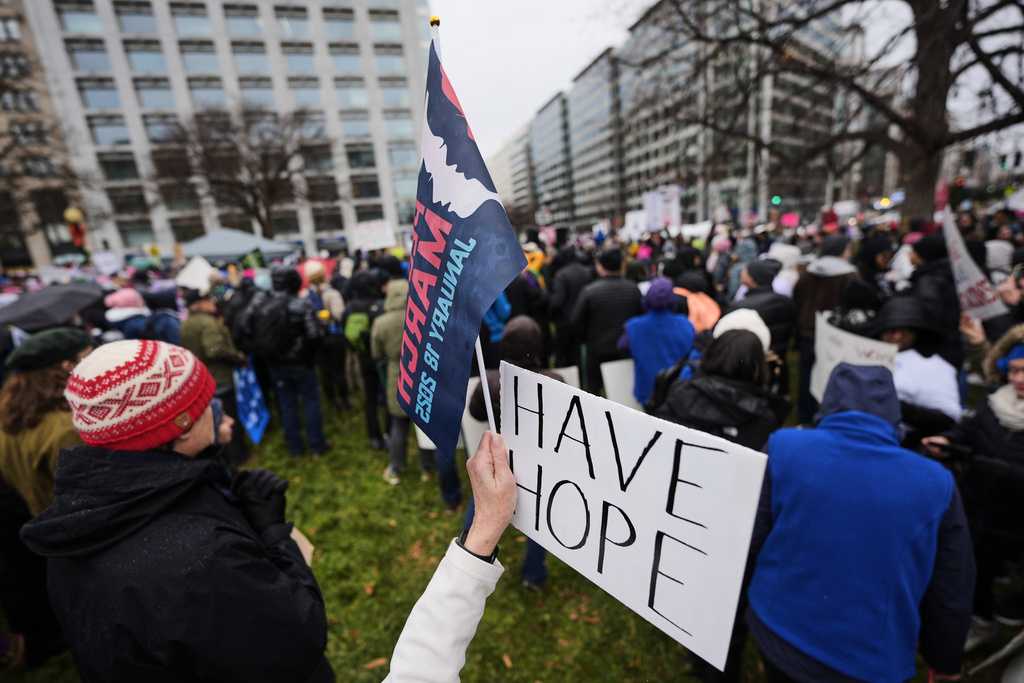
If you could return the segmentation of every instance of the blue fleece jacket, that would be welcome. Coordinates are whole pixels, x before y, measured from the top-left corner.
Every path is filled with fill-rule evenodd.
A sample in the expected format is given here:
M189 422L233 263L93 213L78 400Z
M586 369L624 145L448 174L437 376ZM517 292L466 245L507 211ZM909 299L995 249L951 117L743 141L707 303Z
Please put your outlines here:
M642 405L649 399L654 387L654 380L659 371L670 367L689 354L695 338L695 330L687 317L667 310L654 310L628 320L625 325L625 332L628 339L628 345L634 360L635 375L634 382L634 397Z
M900 447L894 427L883 418L859 410L828 414L814 430L782 430L773 435L768 444L768 473L771 483L772 527L758 556L749 591L751 609L765 626L798 650L848 676L867 681L905 681L915 676L915 656L921 624L919 609L934 570L940 524L955 494L951 474L935 462Z

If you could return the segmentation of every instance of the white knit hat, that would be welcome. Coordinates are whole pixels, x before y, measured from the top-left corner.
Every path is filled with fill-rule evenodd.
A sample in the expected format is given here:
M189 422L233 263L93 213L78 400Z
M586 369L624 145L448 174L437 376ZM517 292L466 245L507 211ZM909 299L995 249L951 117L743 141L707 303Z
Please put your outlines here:
M65 396L71 408L74 426L85 443L115 450L145 450L166 444L190 429L207 408L215 390L215 382L203 363L186 349L159 341L125 340L100 346L75 367L68 380Z
M758 337L766 353L770 350L771 342L771 332L759 314L752 309L740 308L722 316L714 328L713 335L716 339L728 331L738 329L750 331Z

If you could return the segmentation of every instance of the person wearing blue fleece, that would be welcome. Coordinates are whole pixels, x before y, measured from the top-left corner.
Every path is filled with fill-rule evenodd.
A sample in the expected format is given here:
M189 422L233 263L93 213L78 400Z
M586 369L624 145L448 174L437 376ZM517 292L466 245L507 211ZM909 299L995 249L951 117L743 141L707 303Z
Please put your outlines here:
M963 648L970 621L975 572L971 541L960 496L951 474L937 463L899 446L899 403L891 372L883 367L841 364L831 373L815 429L786 429L776 432L768 442L768 464L751 547L748 624L762 654L771 681L866 681L881 683L911 680L916 675L915 654L918 649L933 672L950 677L960 672Z

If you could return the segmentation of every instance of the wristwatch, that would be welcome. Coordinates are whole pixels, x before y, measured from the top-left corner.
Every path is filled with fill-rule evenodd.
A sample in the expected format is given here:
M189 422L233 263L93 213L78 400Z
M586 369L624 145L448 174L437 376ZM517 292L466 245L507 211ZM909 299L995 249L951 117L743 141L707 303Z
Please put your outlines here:
M465 542L469 529L468 527L464 529L456 540L458 546L471 555L489 564L493 564L497 558L500 549L497 545L490 556L484 556L476 553L465 547Z

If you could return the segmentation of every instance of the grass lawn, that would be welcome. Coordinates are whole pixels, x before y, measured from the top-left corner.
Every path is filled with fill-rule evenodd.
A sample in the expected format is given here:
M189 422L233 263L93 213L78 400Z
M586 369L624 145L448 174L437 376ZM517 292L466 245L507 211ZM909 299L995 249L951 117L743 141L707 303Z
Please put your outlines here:
M361 412L327 419L327 432L334 449L322 459L291 460L285 452L280 429L270 434L252 464L274 470L290 479L288 515L317 547L313 567L325 597L329 621L328 655L340 682L377 682L386 675L388 659L409 611L425 587L447 545L461 527L462 515L445 514L436 481L420 482L415 449L410 439L410 469L399 487L388 486L380 476L386 463L384 454L367 449ZM550 579L543 594L522 589L517 576L525 546L522 536L511 529L505 536L500 558L508 570L488 604L483 621L469 650L462 678L466 682L605 681L693 681L689 659L684 649L556 559L549 557ZM79 680L67 654L35 672L5 679L22 683L68 683ZM748 643L744 680L761 681L759 659Z

